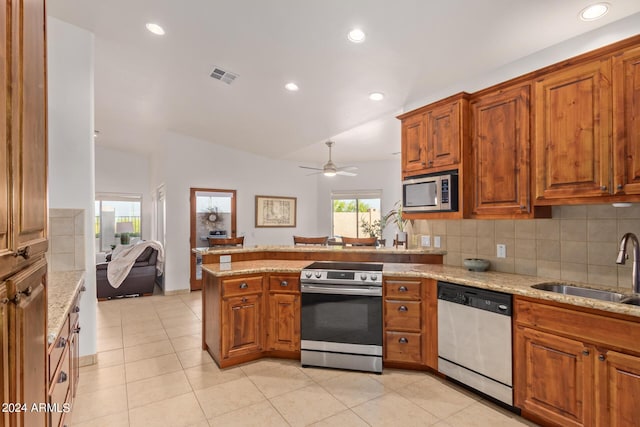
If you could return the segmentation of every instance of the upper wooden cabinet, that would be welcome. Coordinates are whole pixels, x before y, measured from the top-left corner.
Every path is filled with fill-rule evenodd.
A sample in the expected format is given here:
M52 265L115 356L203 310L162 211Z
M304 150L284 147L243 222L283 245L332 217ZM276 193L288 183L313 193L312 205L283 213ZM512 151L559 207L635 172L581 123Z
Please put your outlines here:
M471 203L464 204L471 207L472 213L464 216L497 218L502 217L514 218L535 216L531 201L531 184L530 98L531 86L527 83L472 98L470 105L471 117L471 173L467 175L472 183L471 188ZM549 208L538 209L538 216L549 216Z
M640 46L613 56L613 135L614 193L626 195L640 194Z
M461 93L397 117L402 121L402 171L403 177L432 173L452 169L456 169L461 161L461 155L464 141L467 136L468 93Z
M3 28L9 29L0 36L6 54L0 65L2 84L0 96L4 110L0 122L1 129L0 156L0 277L5 277L24 266L47 249L47 154L46 131L45 14L43 1L12 1L0 14Z
M578 65L547 74L535 82L535 129L536 171L536 196L538 200L568 199L582 197L598 197L609 194L611 189L610 175L611 155L610 131L611 85L611 62L608 58Z

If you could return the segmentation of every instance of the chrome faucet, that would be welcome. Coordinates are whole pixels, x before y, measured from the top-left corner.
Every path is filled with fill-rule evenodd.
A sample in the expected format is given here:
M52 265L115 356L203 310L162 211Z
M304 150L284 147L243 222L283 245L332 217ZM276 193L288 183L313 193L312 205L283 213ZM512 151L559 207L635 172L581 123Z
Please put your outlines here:
M616 262L618 264L624 265L627 258L628 258L627 251L627 244L628 240L632 240L633 250L632 281L633 291L635 293L640 293L640 245L638 239L634 233L627 233L623 235L620 243L620 247Z

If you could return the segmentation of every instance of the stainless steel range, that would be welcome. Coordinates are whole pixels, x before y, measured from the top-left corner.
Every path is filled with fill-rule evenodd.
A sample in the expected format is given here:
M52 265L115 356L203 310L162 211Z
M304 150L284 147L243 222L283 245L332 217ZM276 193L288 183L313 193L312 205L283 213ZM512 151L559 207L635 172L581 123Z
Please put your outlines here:
M382 373L382 343L383 339L382 300L382 264L370 263L316 262L301 270L302 313L301 326L301 366L317 366L367 371Z

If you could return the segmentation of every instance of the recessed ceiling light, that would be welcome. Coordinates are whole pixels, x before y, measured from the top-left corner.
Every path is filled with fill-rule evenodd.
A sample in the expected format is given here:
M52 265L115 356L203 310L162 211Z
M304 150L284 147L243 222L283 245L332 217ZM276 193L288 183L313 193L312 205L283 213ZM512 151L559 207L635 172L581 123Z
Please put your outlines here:
M147 30L154 34L159 35L164 35L165 33L164 29L159 25L154 23L147 23L146 26Z
M369 99L375 101L380 101L384 99L384 94L380 92L374 92L369 94Z
M610 5L607 3L597 3L586 7L580 12L579 16L581 20L587 21L591 21L596 20L602 17L607 14Z
M348 38L351 42L356 43L360 43L364 41L366 37L365 33L360 29L356 28L355 28L348 33Z
M299 89L298 85L292 82L290 82L285 85L285 88L290 91L298 91Z

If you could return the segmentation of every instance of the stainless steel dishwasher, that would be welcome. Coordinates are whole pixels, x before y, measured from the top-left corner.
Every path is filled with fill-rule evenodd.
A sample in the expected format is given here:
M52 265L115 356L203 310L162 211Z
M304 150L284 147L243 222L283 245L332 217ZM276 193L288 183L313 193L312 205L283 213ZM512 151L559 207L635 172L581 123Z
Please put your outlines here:
M438 371L462 383L511 406L513 405L512 376L512 295L444 282L438 282Z

